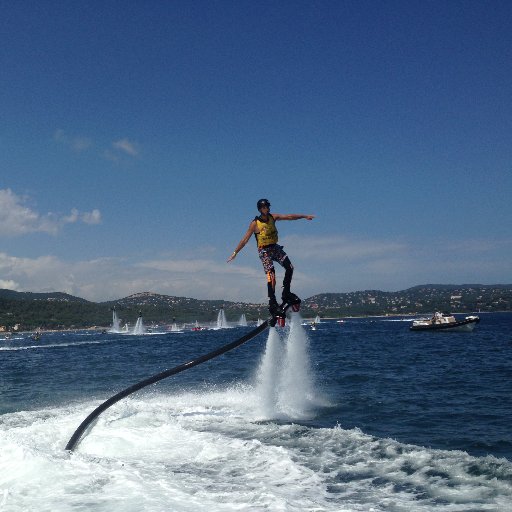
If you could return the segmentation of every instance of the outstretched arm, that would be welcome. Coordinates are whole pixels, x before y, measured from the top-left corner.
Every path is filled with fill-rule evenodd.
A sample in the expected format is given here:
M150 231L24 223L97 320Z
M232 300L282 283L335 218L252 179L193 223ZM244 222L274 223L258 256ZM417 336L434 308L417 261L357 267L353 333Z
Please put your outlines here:
M239 243L234 251L227 260L228 263L233 260L236 256L247 243L251 237L254 232L256 224L255 221L252 221L246 233L242 239Z
M272 214L275 220L295 220L304 219L311 220L316 217L314 216L316 215L302 214Z

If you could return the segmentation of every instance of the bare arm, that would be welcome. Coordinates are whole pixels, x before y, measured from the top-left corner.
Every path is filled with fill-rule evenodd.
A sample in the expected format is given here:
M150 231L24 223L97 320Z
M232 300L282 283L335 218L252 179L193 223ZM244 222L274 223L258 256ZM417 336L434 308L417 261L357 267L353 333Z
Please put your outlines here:
M246 233L239 243L234 251L227 260L228 263L233 260L236 256L242 249L247 243L255 231L256 223L255 221L252 221Z
M314 216L316 215L302 214L272 214L275 220L295 220L304 219L311 220L316 217Z

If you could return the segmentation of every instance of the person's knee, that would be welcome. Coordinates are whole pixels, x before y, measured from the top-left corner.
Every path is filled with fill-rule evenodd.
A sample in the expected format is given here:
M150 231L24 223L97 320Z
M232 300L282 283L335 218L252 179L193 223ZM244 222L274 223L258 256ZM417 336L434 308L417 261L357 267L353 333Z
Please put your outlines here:
M289 271L293 272L294 267L293 266L289 258L287 256L283 262L283 265L284 269Z

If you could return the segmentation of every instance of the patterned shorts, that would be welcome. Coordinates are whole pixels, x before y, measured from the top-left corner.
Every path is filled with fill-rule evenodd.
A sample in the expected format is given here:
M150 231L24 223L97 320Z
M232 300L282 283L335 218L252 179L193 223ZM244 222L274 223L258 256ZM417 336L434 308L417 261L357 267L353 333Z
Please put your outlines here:
M268 246L258 249L259 258L261 259L265 273L269 272L274 271L273 261L277 261L282 266L284 261L287 257L287 254L284 252L283 247L277 244L273 244Z

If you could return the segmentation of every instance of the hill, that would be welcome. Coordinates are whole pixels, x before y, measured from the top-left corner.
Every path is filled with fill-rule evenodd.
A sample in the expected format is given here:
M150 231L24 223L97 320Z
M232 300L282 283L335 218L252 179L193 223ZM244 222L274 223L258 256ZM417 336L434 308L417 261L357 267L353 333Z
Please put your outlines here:
M85 299L77 297L61 292L40 293L28 292L19 292L7 289L0 289L0 299L13 300L30 300L51 301L64 302L87 303L91 303Z
M10 330L17 324L21 330L31 330L39 327L45 329L84 328L94 326L110 326L112 319L112 308L116 307L118 315L124 322L135 323L140 311L146 323L170 323L175 319L179 322L214 322L222 306L228 319L235 322L243 312L249 320L267 317L266 305L218 300L204 300L145 292L135 294L113 301L96 303L61 292L44 293L19 292L2 289L0 293L0 325ZM451 312L512 311L512 285L481 285L477 284L457 285L430 284L416 286L402 291L390 292L371 290L343 293L323 293L304 299L301 310L304 316L319 315L325 317L422 314L437 311Z
M229 321L238 319L243 312L249 320L256 320L260 315L264 318L267 314L266 305L220 300L205 300L183 297L165 295L149 292L142 292L114 301L102 303L111 310L115 305L119 317L125 321L135 321L140 310L145 321L170 323L174 318L180 322L192 322L196 320L203 322L216 321L219 309L224 308Z
M304 301L304 306L313 311L319 311L328 316L365 316L389 314L394 315L429 313L436 311L453 312L504 311L512 311L512 285L484 285L476 284L454 285L427 284L415 286L402 291L392 292L385 292L377 290L369 290L345 293L322 293L309 298Z

